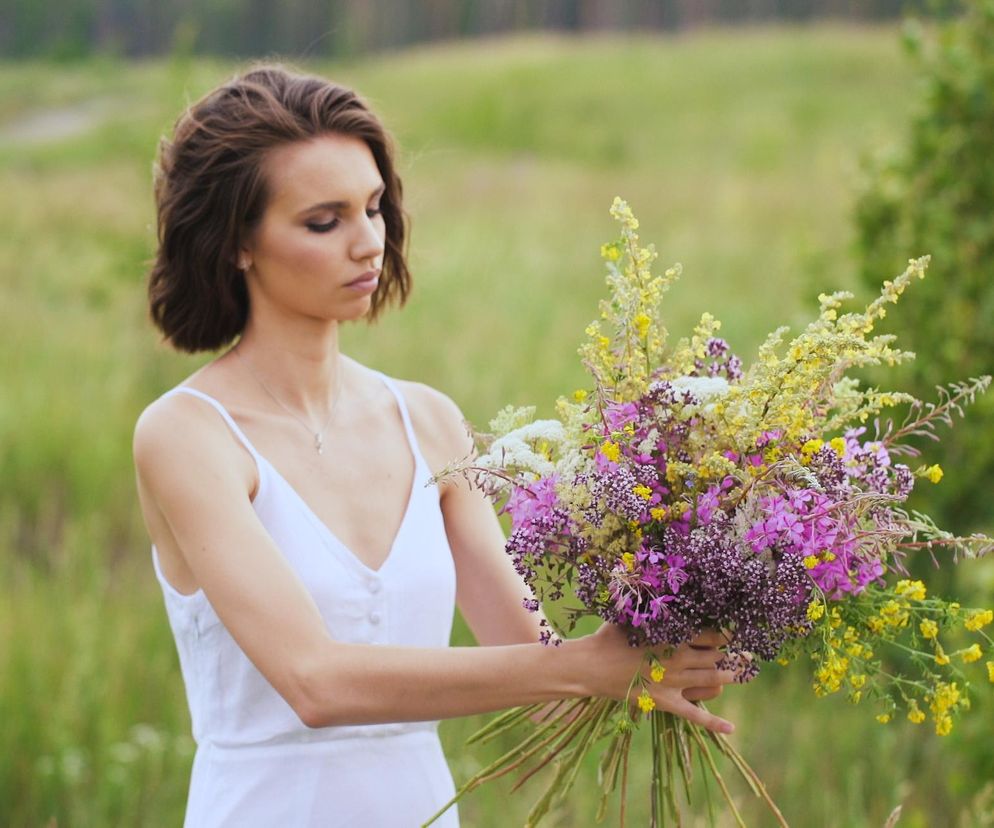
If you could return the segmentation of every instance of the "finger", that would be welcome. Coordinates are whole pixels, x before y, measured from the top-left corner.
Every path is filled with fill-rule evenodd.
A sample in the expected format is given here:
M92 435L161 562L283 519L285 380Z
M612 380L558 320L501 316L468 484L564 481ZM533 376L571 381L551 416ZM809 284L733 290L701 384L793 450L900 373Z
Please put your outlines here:
M713 699L721 695L723 689L720 685L715 687L693 687L684 689L682 692L683 697L689 701L704 701Z
M723 633L713 630L704 630L700 634L690 641L690 646L696 649L712 647L713 648L724 646L727 642L727 638Z
M710 666L710 668L693 668L682 670L676 675L672 677L672 685L683 688L700 687L715 687L738 682L738 674L731 670L721 670Z
M681 668L709 668L713 667L724 659L725 655L722 651L713 648L699 649L689 647L678 654L677 662Z
M670 712L682 717L711 731L724 734L734 733L734 725L730 722L719 717L709 712L680 696L674 700L669 708Z

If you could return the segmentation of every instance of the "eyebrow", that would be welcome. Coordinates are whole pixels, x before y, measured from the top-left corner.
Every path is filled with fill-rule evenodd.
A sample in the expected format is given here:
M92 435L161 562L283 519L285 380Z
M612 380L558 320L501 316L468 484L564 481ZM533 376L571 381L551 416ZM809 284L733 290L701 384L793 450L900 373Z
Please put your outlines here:
M351 208L351 203L347 200L339 200L337 201L328 201L315 204L301 211L301 215L324 209L324 210L347 209ZM366 201L377 196L381 196L385 191L385 183L381 183L377 188L372 191Z

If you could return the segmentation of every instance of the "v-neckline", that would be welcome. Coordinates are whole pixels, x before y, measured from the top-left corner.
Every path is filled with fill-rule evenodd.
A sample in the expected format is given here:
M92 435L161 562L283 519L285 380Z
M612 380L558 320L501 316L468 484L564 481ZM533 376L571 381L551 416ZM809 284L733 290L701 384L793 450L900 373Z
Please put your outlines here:
M367 576L380 576L395 556L396 547L406 528L418 488L419 475L423 473L424 460L420 454L416 439L403 398L400 393L384 375L375 372L393 396L400 414L406 442L414 464L411 484L402 518L384 559L376 569L367 564L346 544L342 541L318 515L298 491L266 457L261 454L221 402L207 393L188 386L178 386L175 390L189 392L206 400L215 407L232 428L236 436L245 446L256 461L260 474L260 481L255 500L264 489L261 465L265 464L298 502L305 515L325 537L344 552L345 559Z
M366 574L380 576L395 556L396 547L406 527L416 494L418 481L419 461L414 446L411 444L410 448L414 463L414 467L411 484L401 521L390 545L386 556L377 568L373 568L363 561L318 515L298 491L266 457L256 451L257 456L261 459L298 502L308 519L324 534L345 553L348 560L357 566Z

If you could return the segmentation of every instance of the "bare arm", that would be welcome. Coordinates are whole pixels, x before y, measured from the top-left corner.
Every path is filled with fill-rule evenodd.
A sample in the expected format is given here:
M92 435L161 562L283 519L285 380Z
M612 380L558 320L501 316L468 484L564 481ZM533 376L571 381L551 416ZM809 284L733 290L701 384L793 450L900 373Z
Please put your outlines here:
M628 647L619 631L605 630L556 648L534 643L472 648L432 649L346 644L332 640L313 600L280 553L253 511L244 475L240 474L236 445L217 416L192 401L172 398L155 404L139 419L134 444L138 480L147 512L152 509L234 640L307 725L316 726L437 719L495 710L516 705L590 695L624 698L632 676L641 666L641 653ZM729 683L732 675L715 670L714 657L685 646L669 660L665 681L654 689L659 706L718 730L725 724L688 703L681 694L682 688ZM492 622L480 616L484 629Z

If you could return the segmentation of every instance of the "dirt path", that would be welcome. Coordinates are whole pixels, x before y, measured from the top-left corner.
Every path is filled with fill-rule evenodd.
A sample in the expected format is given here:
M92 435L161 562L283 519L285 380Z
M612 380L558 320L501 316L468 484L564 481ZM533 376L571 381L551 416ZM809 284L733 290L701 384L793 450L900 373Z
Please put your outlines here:
M37 144L66 139L86 132L100 125L114 107L114 102L108 99L94 99L73 105L32 110L22 113L10 121L0 124L0 143L7 144L23 143Z

